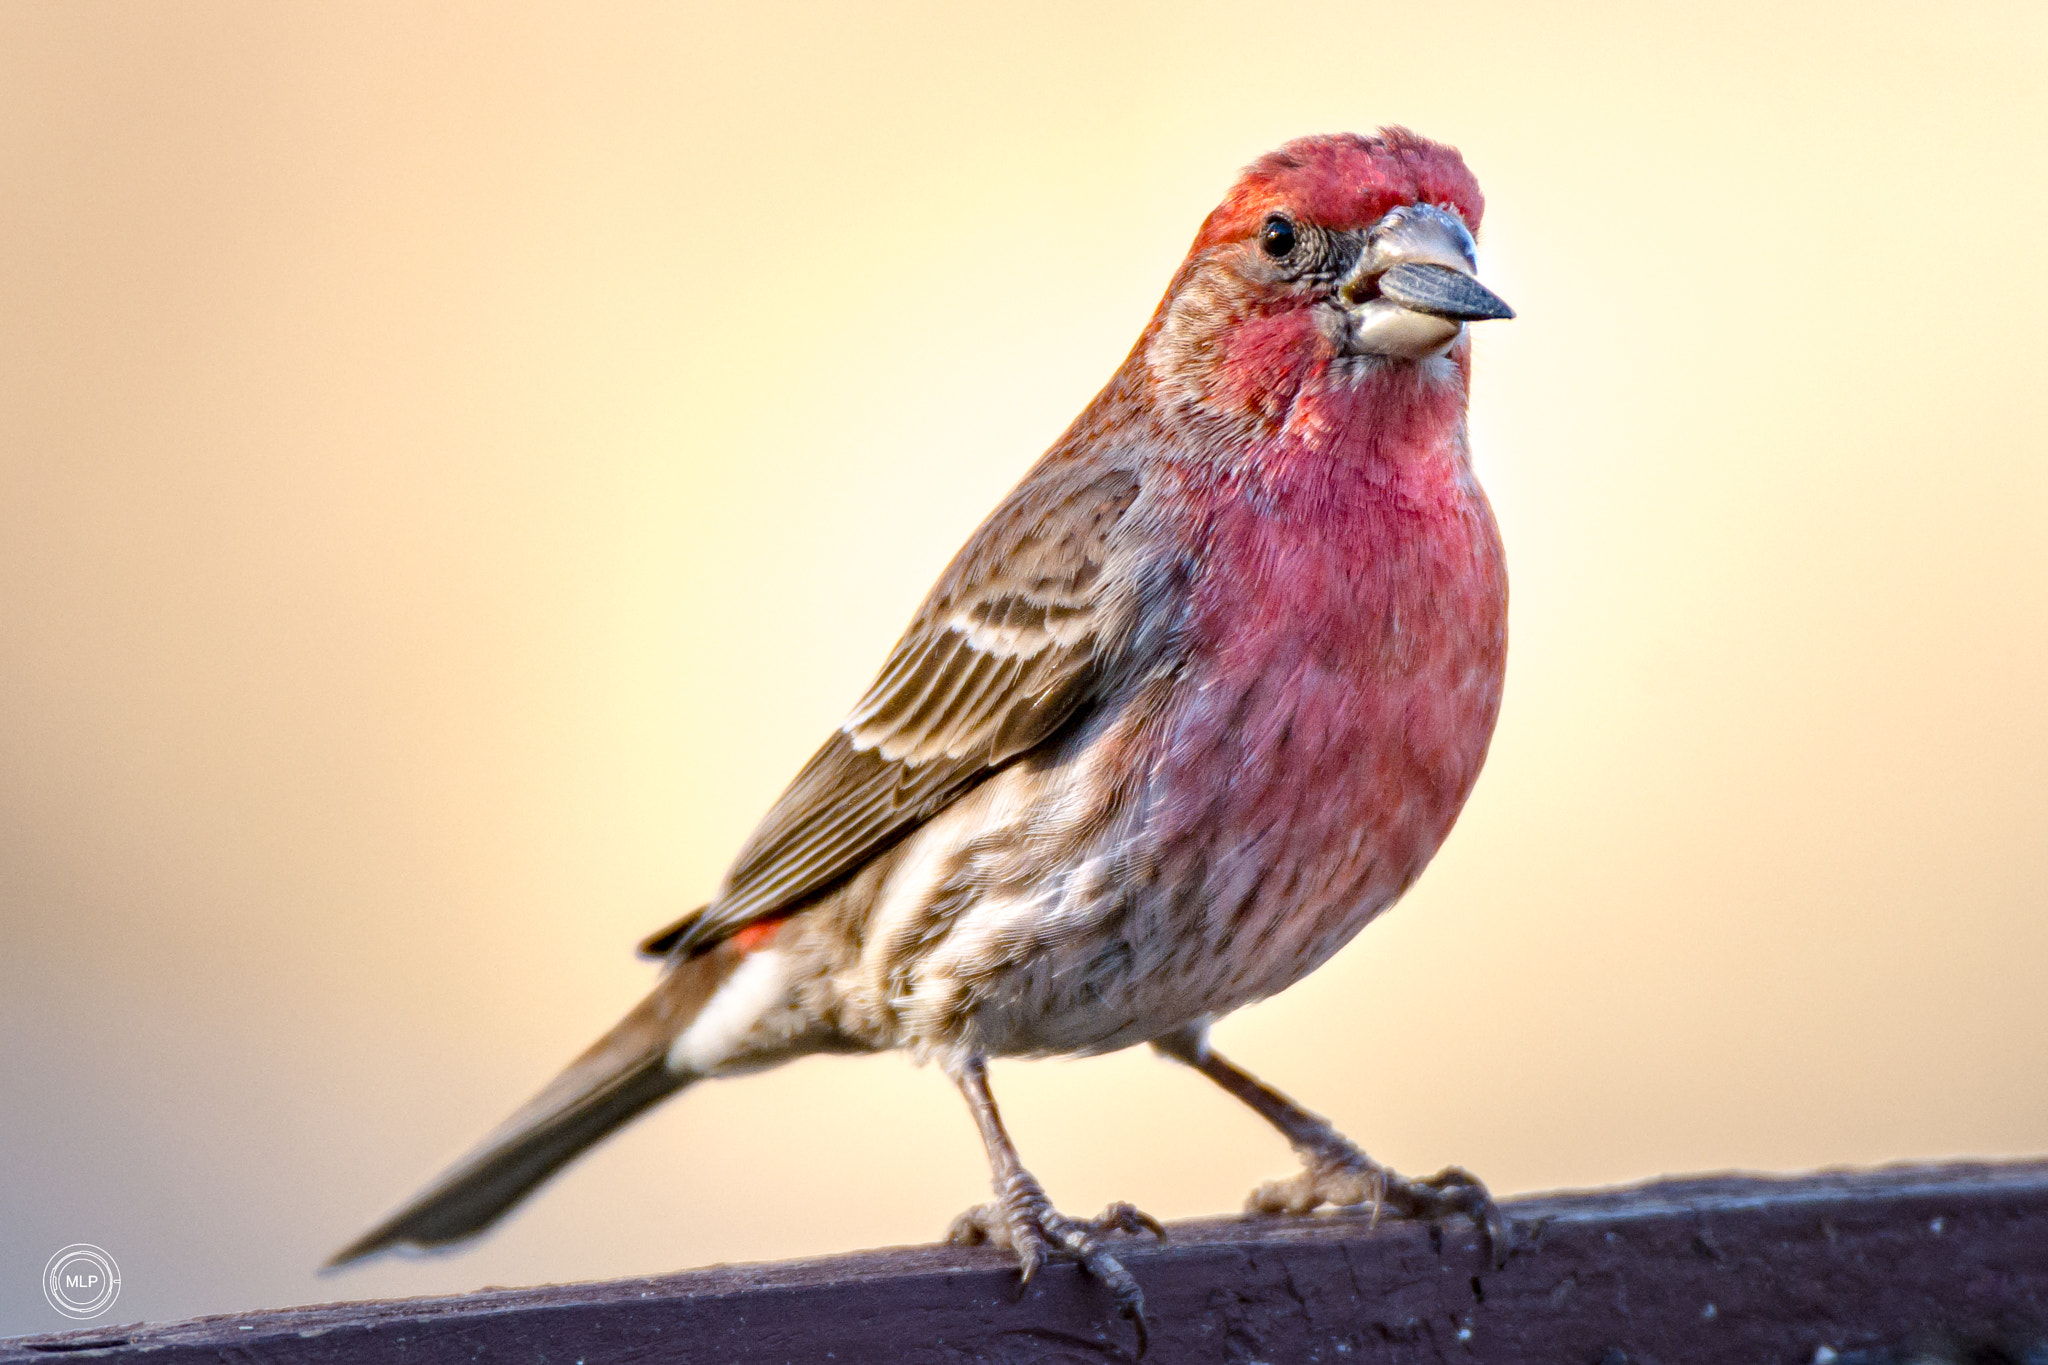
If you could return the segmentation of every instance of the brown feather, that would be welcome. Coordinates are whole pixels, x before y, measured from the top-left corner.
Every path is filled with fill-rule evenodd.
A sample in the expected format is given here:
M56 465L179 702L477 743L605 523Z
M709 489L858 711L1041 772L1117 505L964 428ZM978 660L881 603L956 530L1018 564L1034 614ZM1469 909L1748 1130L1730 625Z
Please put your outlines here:
M587 1148L695 1078L666 1068L667 1049L741 959L729 951L677 963L638 1006L572 1063L557 1078L410 1203L338 1253L326 1265L331 1269L398 1246L433 1247L463 1238L487 1228L529 1192Z
M957 555L845 724L806 764L744 846L715 901L643 942L642 951L686 954L703 950L757 920L790 910L838 884L997 769L1048 740L1085 708L1106 663L1126 634L1125 603L1110 596L1104 571L1116 528L1140 492L1137 474L1116 468L1079 481L1071 467L1048 462L1023 483Z

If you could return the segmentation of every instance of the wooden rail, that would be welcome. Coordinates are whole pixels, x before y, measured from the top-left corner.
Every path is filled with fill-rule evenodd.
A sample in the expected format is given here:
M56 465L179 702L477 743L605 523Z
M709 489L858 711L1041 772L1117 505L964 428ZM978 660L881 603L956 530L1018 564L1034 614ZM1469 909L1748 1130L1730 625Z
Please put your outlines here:
M1342 1214L1295 1220L1233 1218L1174 1224L1167 1246L1123 1245L1149 1302L1153 1362L1499 1363L1503 1365L1924 1365L2048 1365L2048 1162L1888 1169L1787 1178L1713 1177L1510 1200L1517 1245L1496 1271L1469 1225L1433 1229ZM1004 1253L925 1246L782 1264L711 1268L646 1279L292 1309L0 1341L0 1365L51 1365L61 1357L153 1365L415 1365L460 1361L570 1365L829 1362L833 1365L961 1365L965 1362L1096 1362L1129 1359L1134 1338L1098 1288L1069 1266L1048 1267L1021 1297Z

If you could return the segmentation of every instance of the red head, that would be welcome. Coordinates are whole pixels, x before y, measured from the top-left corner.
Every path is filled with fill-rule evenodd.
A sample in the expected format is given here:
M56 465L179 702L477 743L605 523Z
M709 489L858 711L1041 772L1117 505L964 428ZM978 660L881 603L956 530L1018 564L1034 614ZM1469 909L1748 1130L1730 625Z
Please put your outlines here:
M1465 322L1513 314L1476 280L1473 240L1485 201L1457 151L1393 127L1372 138L1349 134L1299 139L1253 163L1206 221L1140 348L1163 397L1215 417L1270 425L1281 421L1305 382L1321 374L1356 381L1390 366L1414 366L1462 350Z

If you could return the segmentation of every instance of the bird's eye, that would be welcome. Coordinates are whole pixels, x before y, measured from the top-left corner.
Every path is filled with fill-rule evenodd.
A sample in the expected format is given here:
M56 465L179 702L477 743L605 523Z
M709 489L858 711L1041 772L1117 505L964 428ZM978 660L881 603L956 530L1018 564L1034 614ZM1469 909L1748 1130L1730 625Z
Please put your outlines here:
M1285 217L1274 215L1266 220L1259 237L1261 247L1268 256L1277 260L1285 257L1293 250L1296 243L1296 233L1293 225Z

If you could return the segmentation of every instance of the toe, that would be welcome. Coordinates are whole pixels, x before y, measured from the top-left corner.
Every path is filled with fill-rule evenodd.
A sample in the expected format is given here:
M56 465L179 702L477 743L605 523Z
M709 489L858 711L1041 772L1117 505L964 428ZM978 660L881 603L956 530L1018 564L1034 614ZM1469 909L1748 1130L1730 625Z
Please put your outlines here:
M1386 1186L1384 1170L1374 1165L1362 1162L1331 1165L1310 1173L1313 1194L1319 1202L1341 1207L1349 1207L1370 1202L1376 1206L1384 1200Z
M1308 1213L1325 1204L1342 1207L1371 1203L1376 1211L1388 1194L1388 1172L1361 1153L1349 1152L1311 1159L1302 1171L1288 1179L1264 1183L1253 1192L1246 1204L1247 1212L1298 1215Z
M1108 1263L1109 1274L1090 1263L1090 1270L1113 1294L1120 1315L1131 1323L1136 1337L1136 1356L1143 1357L1149 1347L1149 1332L1145 1312L1143 1294L1134 1277L1113 1258L1105 1255L1102 1259Z
M1165 1229L1159 1221L1129 1203L1117 1202L1106 1207L1090 1225L1098 1234L1120 1233L1132 1235L1149 1234L1163 1244L1167 1239Z
M1424 1180L1410 1181L1396 1177L1388 1195L1405 1217L1436 1221L1459 1216L1471 1218L1480 1228L1491 1261L1496 1269L1504 1267L1512 1242L1512 1226L1483 1183L1462 1168L1450 1167Z
M1156 1231L1163 1236L1159 1223L1128 1205L1112 1205L1098 1221L1087 1223L1071 1219L1047 1207L1038 1217L1038 1228L1046 1238L1046 1250L1070 1257L1089 1275L1111 1292L1120 1315L1132 1323L1137 1339L1137 1355L1142 1356L1149 1345L1143 1294L1134 1276L1099 1240L1107 1224L1128 1231Z
M1246 1203L1247 1213L1301 1215L1312 1211L1322 1200L1312 1173L1304 1171L1292 1177L1263 1183L1252 1192Z
M1491 1259L1496 1269L1505 1265L1512 1238L1512 1230L1505 1215L1484 1184L1463 1168L1450 1167L1420 1184L1435 1190L1446 1206L1446 1213L1461 1213L1473 1219L1479 1226L1486 1240Z
M1132 1324L1137 1338L1137 1356L1143 1356L1148 1348L1149 1336L1144 1310L1144 1297L1136 1280L1116 1257L1084 1233L1068 1247L1075 1258L1089 1274L1111 1292L1120 1315Z
M947 1231L945 1239L948 1243L965 1246L990 1245L1008 1249L1012 1243L1011 1233L998 1205L990 1203L968 1209L954 1219Z

